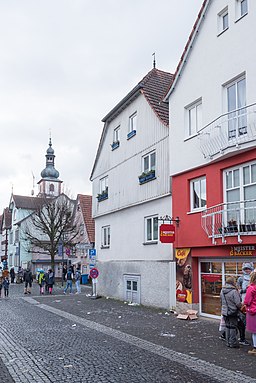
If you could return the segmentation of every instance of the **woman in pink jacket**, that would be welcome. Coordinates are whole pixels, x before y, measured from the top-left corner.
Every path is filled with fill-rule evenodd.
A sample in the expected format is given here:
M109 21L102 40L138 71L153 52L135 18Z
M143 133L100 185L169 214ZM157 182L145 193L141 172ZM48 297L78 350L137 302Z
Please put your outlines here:
M246 307L246 330L252 333L252 337L253 349L248 351L249 355L250 354L256 355L256 273L255 271L251 273L249 285L247 289L245 298L244 303Z

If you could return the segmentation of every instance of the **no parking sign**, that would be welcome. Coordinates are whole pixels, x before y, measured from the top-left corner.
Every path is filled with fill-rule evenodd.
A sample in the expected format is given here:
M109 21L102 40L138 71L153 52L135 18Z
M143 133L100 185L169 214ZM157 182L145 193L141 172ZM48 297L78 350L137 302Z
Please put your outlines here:
M99 272L97 268L92 268L90 271L90 277L94 279L98 278L99 274Z

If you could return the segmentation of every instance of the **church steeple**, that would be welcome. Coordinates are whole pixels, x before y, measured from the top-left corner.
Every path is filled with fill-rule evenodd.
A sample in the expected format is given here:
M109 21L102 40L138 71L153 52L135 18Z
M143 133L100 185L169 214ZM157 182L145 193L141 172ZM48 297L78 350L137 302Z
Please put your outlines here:
M41 175L42 179L38 182L39 188L39 192L38 196L43 196L50 197L57 196L62 193L61 192L61 184L63 182L59 180L59 172L55 169L54 164L55 157L53 148L52 147L51 136L49 139L49 146L46 152L46 165L45 169L42 170Z

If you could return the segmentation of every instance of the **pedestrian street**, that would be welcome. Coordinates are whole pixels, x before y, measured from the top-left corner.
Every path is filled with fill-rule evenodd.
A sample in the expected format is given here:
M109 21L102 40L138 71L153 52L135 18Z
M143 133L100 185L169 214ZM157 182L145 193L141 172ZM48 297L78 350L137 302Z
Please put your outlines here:
M24 295L22 285L11 285L9 298L0 300L0 316L1 320L0 339L0 356L2 363L0 375L1 382L9 383L14 382L92 382L165 382L198 383L231 382L240 381L253 383L253 368L254 358L247 357L246 350L229 350L229 362L220 360L220 352L227 353L225 346L218 338L218 333L212 325L218 323L200 319L191 323L179 321L170 313L163 310L146 308L104 298L90 299L90 287L82 286L82 294L64 295L61 286L56 287L52 296L38 296L37 284L34 284L31 296ZM200 331L201 342L196 342L195 334Z

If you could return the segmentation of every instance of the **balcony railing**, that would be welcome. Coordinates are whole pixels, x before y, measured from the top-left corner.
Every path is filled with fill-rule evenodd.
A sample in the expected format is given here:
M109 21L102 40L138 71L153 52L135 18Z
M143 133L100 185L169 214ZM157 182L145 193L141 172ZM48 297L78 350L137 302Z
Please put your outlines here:
M200 141L200 148L205 158L213 158L214 156L221 155L229 148L238 148L243 144L248 143L256 139L256 103L251 105L244 107L222 115L203 128L198 133L198 137Z
M222 238L222 243L226 242L225 237L236 236L239 243L242 242L241 236L250 235L256 235L256 199L253 199L249 200L221 204L211 207L202 212L202 227L210 238L212 238L212 243L216 243L216 238Z

